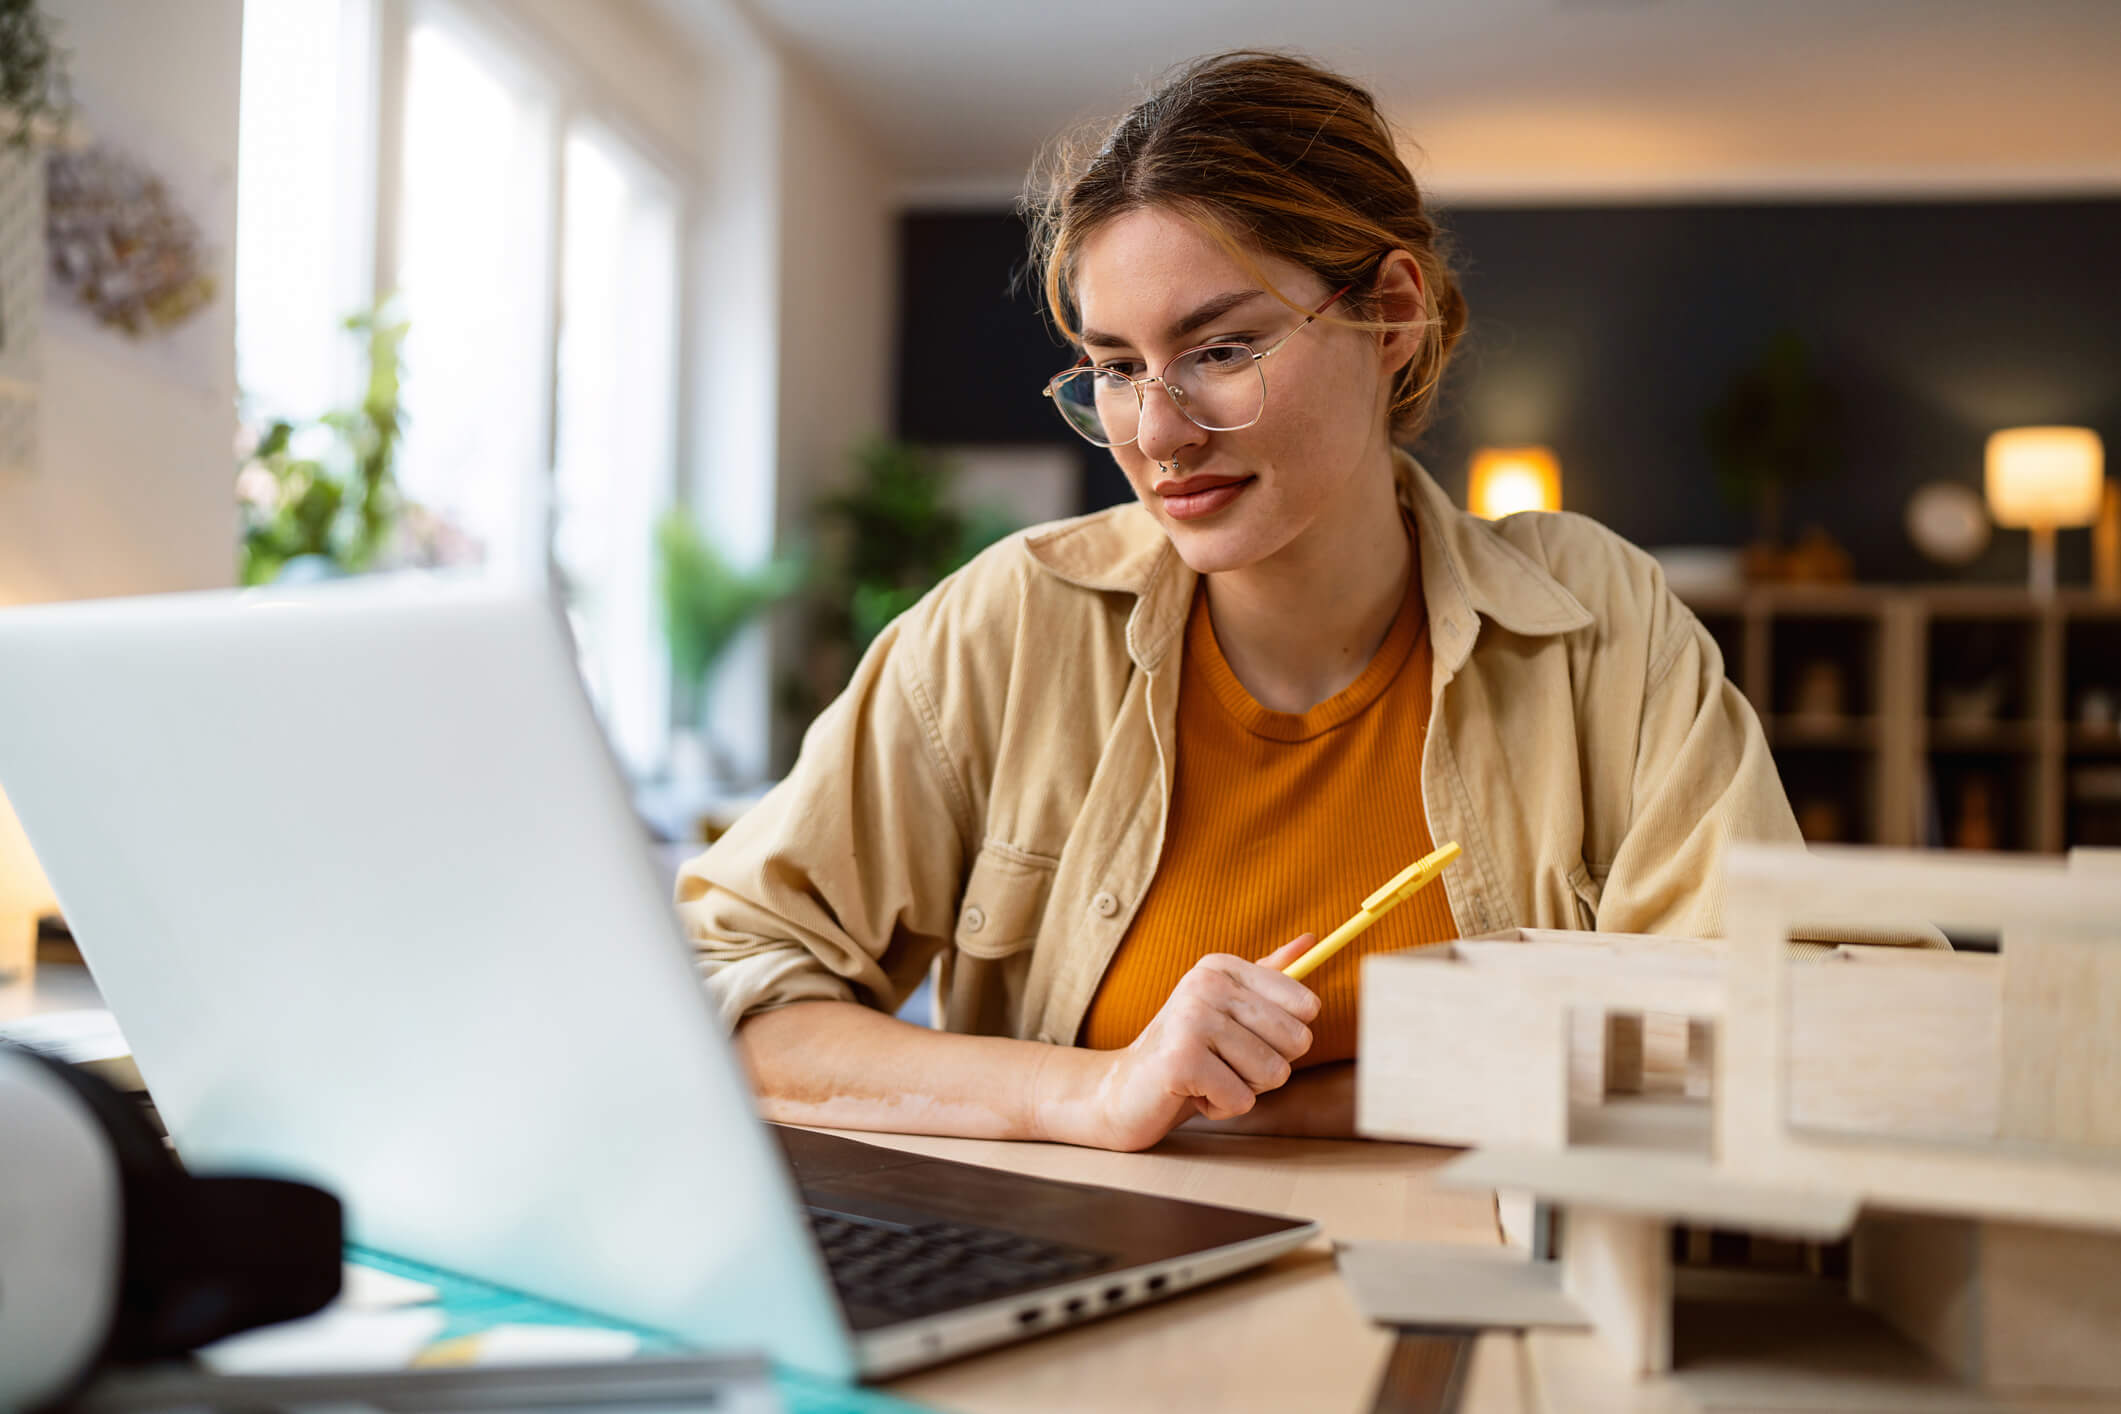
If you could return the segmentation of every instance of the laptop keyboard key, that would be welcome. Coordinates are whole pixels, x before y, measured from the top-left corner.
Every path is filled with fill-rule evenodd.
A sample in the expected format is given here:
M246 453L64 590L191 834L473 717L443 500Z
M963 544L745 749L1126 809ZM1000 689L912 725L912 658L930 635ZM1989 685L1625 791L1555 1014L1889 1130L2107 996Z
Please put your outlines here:
M1088 1274L1113 1265L1113 1257L1102 1252L966 1224L928 1222L909 1227L813 1207L808 1216L843 1304L851 1310L880 1307L901 1319L910 1319Z

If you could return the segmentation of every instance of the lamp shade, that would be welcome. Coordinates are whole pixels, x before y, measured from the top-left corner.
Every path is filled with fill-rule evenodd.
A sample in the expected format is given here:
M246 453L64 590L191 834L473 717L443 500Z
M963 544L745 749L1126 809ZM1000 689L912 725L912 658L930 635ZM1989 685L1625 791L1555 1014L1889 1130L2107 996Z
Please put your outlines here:
M1995 522L2004 527L2049 529L2090 524L2100 508L2103 480L2103 446L2097 434L2088 428L2037 426L2002 430L1988 437L1985 462L1985 496Z
M1543 445L1505 448L1481 448L1475 453L1469 477L1467 502L1469 511L1482 518L1493 519L1528 510L1559 510L1561 506L1560 468L1554 453Z

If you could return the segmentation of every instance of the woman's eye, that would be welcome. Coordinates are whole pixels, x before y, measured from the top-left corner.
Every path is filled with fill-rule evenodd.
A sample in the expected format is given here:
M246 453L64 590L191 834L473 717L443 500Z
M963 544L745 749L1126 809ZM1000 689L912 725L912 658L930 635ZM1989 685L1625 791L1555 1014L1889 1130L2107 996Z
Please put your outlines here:
M1203 366L1213 367L1230 364L1250 355L1249 350L1243 343L1232 342L1204 347L1194 355Z
M1131 377L1139 376L1142 366L1138 361L1115 360L1097 365L1100 371Z

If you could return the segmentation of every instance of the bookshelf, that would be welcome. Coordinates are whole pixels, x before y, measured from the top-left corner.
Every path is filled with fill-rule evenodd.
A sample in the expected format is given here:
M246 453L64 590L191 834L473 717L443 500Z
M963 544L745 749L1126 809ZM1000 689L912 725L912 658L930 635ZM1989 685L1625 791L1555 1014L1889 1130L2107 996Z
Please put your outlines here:
M2121 600L2068 591L2044 600L2010 587L1773 586L1687 599L1723 650L1727 672L1756 708L1807 839L2057 853L2073 846L2121 846Z

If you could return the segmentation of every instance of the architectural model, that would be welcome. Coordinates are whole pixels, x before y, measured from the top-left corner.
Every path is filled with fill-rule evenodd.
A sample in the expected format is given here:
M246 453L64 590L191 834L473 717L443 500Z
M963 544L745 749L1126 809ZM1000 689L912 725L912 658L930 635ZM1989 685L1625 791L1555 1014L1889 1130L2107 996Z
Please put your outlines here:
M1588 1326L1612 1380L1632 1382L1611 1409L2121 1409L2121 852L2057 860L1735 845L1726 862L1728 940L1705 941L1525 931L1366 961L1357 1123L1373 1136L1474 1146L1438 1182L1531 1195L1552 1215L1554 1260L1517 1263L1510 1297L1486 1296L1481 1322L1530 1328ZM1791 947L1832 925L1904 930L1912 917L2000 943L1996 953L1871 946ZM1394 1253L1398 1284L1423 1315L1425 1262L1435 1262L1428 1319L1450 1325L1464 1253ZM1735 1242L1782 1258L1773 1272L1691 1259ZM1584 1362L1585 1340L1534 1332L1532 1358Z

